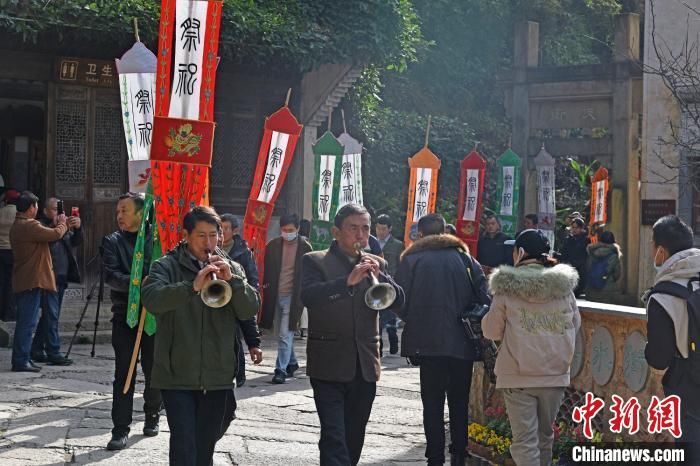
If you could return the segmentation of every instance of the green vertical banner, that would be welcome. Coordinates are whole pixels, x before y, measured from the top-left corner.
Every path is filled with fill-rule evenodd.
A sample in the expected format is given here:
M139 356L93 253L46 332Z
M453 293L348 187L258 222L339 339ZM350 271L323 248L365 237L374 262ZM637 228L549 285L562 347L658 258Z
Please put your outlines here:
M340 183L341 167L344 151L344 147L333 135L330 131L326 131L311 148L314 154L314 165L315 175L313 189L313 205L311 233L310 241L315 250L327 249L332 241L331 230L335 213L338 205L338 192Z
M145 251L146 233L151 223L155 224L155 214L153 206L154 201L152 193L152 185L149 181L147 188L144 205L144 212L134 248L134 253L132 263L128 296L127 323L132 329L138 325L140 311L140 296L145 258ZM162 255L157 228L150 228L152 232L153 247L151 257L151 263ZM144 324L144 332L149 336L154 334L156 330L156 324L155 317L151 314L147 312Z
M495 211L502 227L502 231L508 236L513 237L517 230L519 209L519 198L520 176L522 162L519 156L509 148L497 159L498 180L497 191L497 203Z

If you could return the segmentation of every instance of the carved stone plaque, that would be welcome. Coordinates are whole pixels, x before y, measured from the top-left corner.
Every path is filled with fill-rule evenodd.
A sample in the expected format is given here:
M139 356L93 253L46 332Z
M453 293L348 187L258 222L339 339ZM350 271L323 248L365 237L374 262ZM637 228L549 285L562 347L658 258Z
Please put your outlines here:
M642 333L638 331L634 331L626 337L624 346L623 359L623 374L626 385L634 392L639 392L645 387L649 371L649 368L644 355L644 351L646 343L646 339Z
M575 341L575 348L571 368L570 375L572 379L578 375L583 367L584 347L583 335L581 329L579 329L576 334Z
M615 351L613 338L609 330L603 326L599 326L594 329L591 340L590 364L594 380L599 385L606 385L611 379L614 367Z

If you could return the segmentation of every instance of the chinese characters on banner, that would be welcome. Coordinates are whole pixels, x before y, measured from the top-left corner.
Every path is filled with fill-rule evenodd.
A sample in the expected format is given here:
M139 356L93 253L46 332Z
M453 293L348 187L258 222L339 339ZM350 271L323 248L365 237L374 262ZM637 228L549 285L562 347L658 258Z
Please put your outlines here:
M427 141L426 145L418 152L408 159L410 170L409 187L405 231L404 239L407 246L417 239L417 223L424 215L435 212L438 177L441 161L427 146Z
M539 222L538 227L545 235L548 239L553 250L555 243L556 213L555 182L555 163L554 159L546 150L543 143L541 150L534 159L535 166L537 171L538 217Z
M347 203L363 204L363 191L362 184L361 157L363 145L353 138L347 132L343 132L337 139L343 145L344 149L340 170L338 176L339 180L338 193L338 210Z
M428 213L428 208L430 193L430 186L432 178L432 169L428 168L418 168L416 172L415 197L412 222L417 223L420 219L422 217Z
M326 131L312 147L315 159L314 164L315 173L312 203L312 225L310 241L314 249L327 249L332 240L331 231L333 218L340 202L343 176L343 168L342 163L345 150L343 145L333 135L330 131Z
M174 118L193 119L200 119L200 101L199 97L203 80L204 52L204 46L208 9L209 5L207 1L178 0L175 22L176 28L175 34L176 40L175 53L173 61L173 74L174 84L172 88L171 102L169 116Z
M132 48L123 55L121 59L116 59L116 67L119 74L120 97L124 130L128 155L128 164L129 192L145 192L150 175L150 155L155 107L155 76L157 64L157 58L142 42L136 42Z
M280 180L280 176L284 165L286 151L289 141L289 134L273 131L266 165L266 169L257 199L259 201L269 203L276 191L277 184Z
M651 397L650 403L646 411L647 418L646 429L648 433L655 434L667 431L672 434L674 438L680 438L682 434L680 421L681 417L681 399L676 395L670 395L661 400L655 395ZM640 431L640 412L642 408L637 398L633 397L625 402L620 396L612 394L613 404L609 408L613 415L608 422L610 432L618 434L622 432L623 427L632 436ZM586 392L583 406L576 406L572 412L572 421L583 424L582 432L586 438L593 439L594 435L593 426L593 420L603 409L606 403L603 399L596 397L590 392Z
M286 105L265 119L264 131L259 149L256 168L247 204L244 221L243 236L252 250L258 269L260 282L262 282L264 271L264 257L267 235L267 231L275 204L286 178L287 173L292 161L295 149L302 127Z
M472 150L460 163L460 188L457 206L457 219L456 224L457 236L469 246L471 256L476 256L479 236L480 221L483 208L483 200L484 180L486 168L486 162L476 150Z
M477 206L480 190L479 176L480 174L478 169L468 169L466 172L466 183L465 202L462 220L471 221L473 222L477 220Z
M501 155L497 161L497 165L499 169L499 178L497 186L497 201L496 212L502 226L502 231L509 236L514 236L516 232L517 228L519 200L519 195L521 160L510 148Z

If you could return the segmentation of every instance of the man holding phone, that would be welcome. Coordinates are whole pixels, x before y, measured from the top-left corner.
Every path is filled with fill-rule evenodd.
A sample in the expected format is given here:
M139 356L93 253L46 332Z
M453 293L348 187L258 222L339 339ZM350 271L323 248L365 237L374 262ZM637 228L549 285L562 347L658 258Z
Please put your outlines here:
M71 216L65 220L69 230L61 239L49 243L54 275L58 292L54 295L45 295L41 301L42 312L32 344L31 353L31 359L35 362L48 363L52 365L69 365L73 362L60 354L60 343L58 326L63 297L69 282L80 283L80 275L77 262L72 249L82 244L83 238L80 217ZM65 215L63 201L53 197L46 200L44 205L43 214L39 219L40 223L49 228L55 227L59 216Z

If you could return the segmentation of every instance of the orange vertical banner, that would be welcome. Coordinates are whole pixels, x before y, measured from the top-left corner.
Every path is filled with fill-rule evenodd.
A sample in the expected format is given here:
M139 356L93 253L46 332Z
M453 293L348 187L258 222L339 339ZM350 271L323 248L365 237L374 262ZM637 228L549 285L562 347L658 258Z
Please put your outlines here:
M441 162L437 155L428 148L427 144L418 152L408 159L410 171L407 212L406 216L404 240L407 247L417 239L417 221L426 214L435 212L438 177Z

